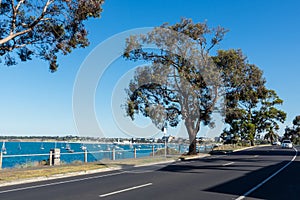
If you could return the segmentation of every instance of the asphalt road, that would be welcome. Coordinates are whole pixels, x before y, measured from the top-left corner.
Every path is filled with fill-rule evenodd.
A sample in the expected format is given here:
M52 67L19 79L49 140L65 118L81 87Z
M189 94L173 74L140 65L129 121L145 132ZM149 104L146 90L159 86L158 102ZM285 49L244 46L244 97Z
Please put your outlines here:
M0 187L0 200L102 200L124 200L128 200L141 199L146 200L161 199L166 200L189 199L205 200L244 199L300 199L300 164L296 149L282 149L276 145L271 147L260 147L233 153L229 155L217 155L204 158L186 161L181 161L166 165L156 165L145 167L140 167L124 166L123 170L114 171L62 179L5 187Z

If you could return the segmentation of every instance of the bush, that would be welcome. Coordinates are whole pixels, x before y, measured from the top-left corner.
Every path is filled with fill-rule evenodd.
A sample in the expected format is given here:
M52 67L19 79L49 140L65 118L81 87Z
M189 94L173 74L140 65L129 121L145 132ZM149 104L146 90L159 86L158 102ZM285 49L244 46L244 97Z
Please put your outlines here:
M176 149L167 147L167 155L177 155L181 153L177 150ZM165 155L165 149L163 148L164 149L160 149L154 153L156 154L154 155L158 156Z

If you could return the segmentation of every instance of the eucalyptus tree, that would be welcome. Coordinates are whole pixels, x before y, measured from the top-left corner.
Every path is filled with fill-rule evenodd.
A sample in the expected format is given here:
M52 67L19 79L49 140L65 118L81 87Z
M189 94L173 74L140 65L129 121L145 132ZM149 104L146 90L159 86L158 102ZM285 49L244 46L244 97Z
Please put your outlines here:
M124 57L130 60L137 61L145 61L146 65L135 70L135 74L128 87L127 92L126 113L134 120L134 115L142 115L151 119L154 124L160 129L167 126L176 127L182 119L188 133L190 143L189 150L189 154L196 154L196 136L200 129L201 124L213 126L211 115L216 108L216 104L219 98L220 78L213 61L209 56L210 50L222 40L226 32L224 28L220 27L214 28L209 28L206 23L194 23L189 19L182 19L180 22L173 25L165 24L152 30L149 34L131 36L127 39L126 48L124 52Z
M56 71L58 66L57 61L57 54L61 53L64 55L71 53L73 49L80 47L82 48L88 46L89 42L87 38L88 33L83 22L90 18L99 18L102 11L102 5L105 0L40 0L36 1L20 0L0 0L0 59L5 65L9 66L17 64L17 60L24 61L31 60L33 56L43 59L49 63L51 72Z
M291 139L292 142L296 144L300 144L300 115L299 115L294 118L292 124L294 125L291 127L286 127L284 137L290 139Z
M218 51L218 55L214 57L214 61L222 73L223 84L225 89L225 96L226 113L225 122L229 125L229 129L224 130L223 137L230 135L236 137L237 134L242 139L249 140L253 146L254 144L254 139L257 134L267 131L268 132L278 128L278 122L284 123L287 114L276 107L284 102L277 96L276 91L267 89L265 85L266 81L263 76L263 72L256 65L248 63L247 59L243 54L241 50L231 50L226 51L222 50Z
M254 112L254 120L256 125L257 133L266 133L266 135L265 135L271 142L272 143L273 141L278 139L278 135L275 131L279 131L279 123L284 123L286 119L286 113L277 107L283 104L283 100L279 98L279 97L274 90L266 90L265 94L261 100L260 98L260 105L259 110Z

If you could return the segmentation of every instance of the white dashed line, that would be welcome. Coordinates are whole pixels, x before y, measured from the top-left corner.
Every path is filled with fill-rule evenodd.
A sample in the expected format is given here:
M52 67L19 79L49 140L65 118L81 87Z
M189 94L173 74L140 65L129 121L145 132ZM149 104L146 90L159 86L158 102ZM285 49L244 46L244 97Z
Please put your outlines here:
M232 162L224 164L221 166L226 166L234 164L236 162Z
M149 183L141 185L128 188L112 192L100 195L99 196L100 198L105 197L116 194L129 191L132 190L138 189L144 187L146 187L152 185L152 183Z
M82 181L88 180L101 178L106 177L114 176L126 173L124 172L116 172L118 173L104 174L106 175L93 176L84 178L80 178L64 181L55 182L46 184L34 185L35 186L22 187L8 190L0 191L0 194L11 192L21 191L26 190L32 189L45 187L57 185L69 183L72 183Z

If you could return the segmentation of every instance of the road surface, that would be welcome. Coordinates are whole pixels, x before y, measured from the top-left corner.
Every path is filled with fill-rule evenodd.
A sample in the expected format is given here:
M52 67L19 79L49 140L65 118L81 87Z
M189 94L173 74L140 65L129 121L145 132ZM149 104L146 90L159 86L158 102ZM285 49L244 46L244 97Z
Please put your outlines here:
M206 200L259 199L300 199L300 165L297 148L293 149L282 149L278 146L269 146L250 149L233 153L229 155L216 155L204 158L186 161L180 161L170 164L163 164L144 167L138 167L126 166L121 170L75 177L4 187L0 187L0 200L6 200L116 200L131 200L136 199L151 200L155 199L170 200L185 199Z

